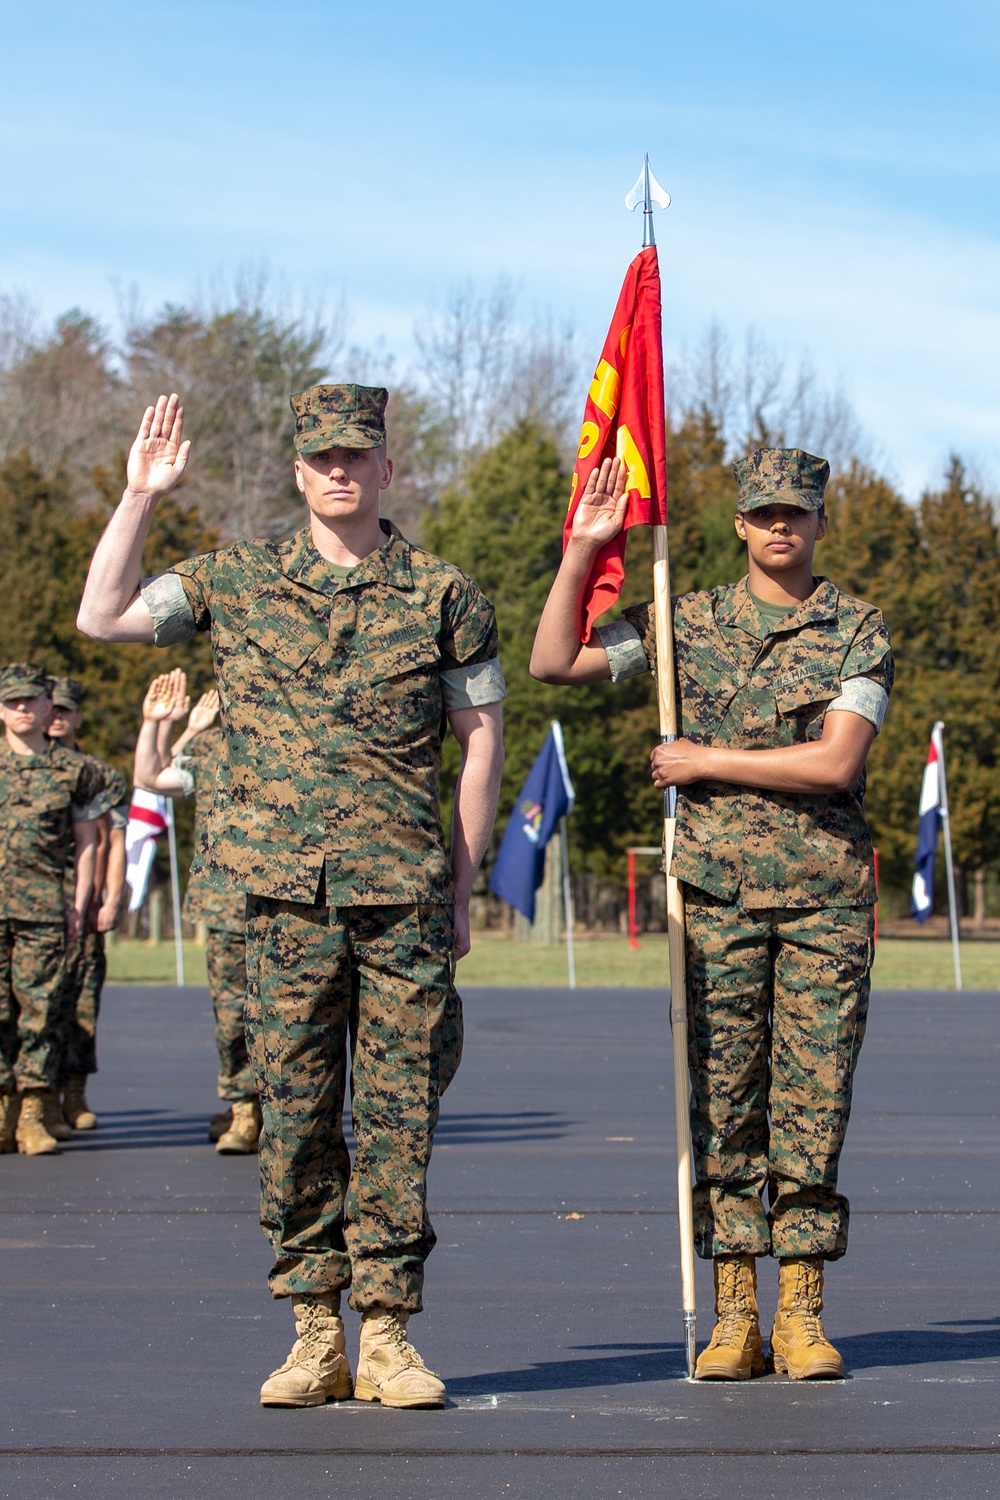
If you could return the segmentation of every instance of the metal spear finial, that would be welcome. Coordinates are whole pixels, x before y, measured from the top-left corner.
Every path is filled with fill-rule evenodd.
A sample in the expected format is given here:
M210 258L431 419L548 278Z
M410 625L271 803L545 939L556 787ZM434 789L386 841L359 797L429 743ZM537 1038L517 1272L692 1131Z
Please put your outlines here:
M635 185L625 199L625 207L633 212L641 201L644 208L644 226L643 249L655 244L652 216L654 203L663 208L669 207L671 201L669 193L659 184L649 166L648 153L644 153L644 164Z

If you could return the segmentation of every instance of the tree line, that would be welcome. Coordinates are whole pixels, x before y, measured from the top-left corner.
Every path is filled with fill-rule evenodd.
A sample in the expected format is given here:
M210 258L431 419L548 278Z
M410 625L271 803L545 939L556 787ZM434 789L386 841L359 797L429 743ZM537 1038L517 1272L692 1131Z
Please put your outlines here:
M166 662L153 648L103 646L77 634L74 618L89 557L122 489L125 457L144 404L161 388L181 391L195 448L185 483L159 507L143 560L146 573L241 535L285 536L303 523L292 475L288 392L324 378L387 383L392 391L388 417L396 474L385 508L405 533L469 571L497 606L507 687L508 760L497 837L552 717L560 718L579 799L570 825L573 866L623 884L627 845L657 842L662 803L648 776L648 752L659 734L651 679L568 690L535 683L526 673L534 627L558 562L587 358L573 332L521 317L511 288L461 289L416 331L417 366L401 375L386 354L349 345L345 311L292 310L261 280L241 284L214 302L127 316L119 340L79 310L43 328L15 298L0 299L0 575L8 605L0 617L0 660L30 658L88 683L86 747L128 770L144 685ZM739 347L713 326L699 346L668 366L668 462L672 581L675 592L732 581L746 570L733 523L732 457L761 445L795 444L831 457L830 530L817 555L821 572L884 609L893 636L898 672L890 712L870 757L867 808L880 854L883 887L901 908L911 873L918 791L932 723L944 718L955 856L969 912L993 911L1000 854L1000 539L993 503L954 456L938 487L910 506L871 459L871 446L843 394L825 388L808 364L792 366L755 334ZM630 536L623 606L649 596L651 540L641 528ZM206 640L169 653L199 690L211 677ZM453 747L446 754L446 787L457 767Z

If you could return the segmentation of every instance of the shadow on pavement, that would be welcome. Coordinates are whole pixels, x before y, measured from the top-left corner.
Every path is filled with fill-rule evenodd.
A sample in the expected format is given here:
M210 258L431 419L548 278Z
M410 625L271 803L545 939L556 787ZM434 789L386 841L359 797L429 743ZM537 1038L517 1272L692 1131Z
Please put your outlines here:
M632 1351L626 1354L606 1354L590 1359L570 1359L538 1363L526 1369L501 1371L462 1378L449 1378L448 1386L449 1394L457 1397L488 1396L500 1391L548 1391L619 1386L677 1379L685 1374L683 1345L679 1343L630 1345L584 1346L599 1352L602 1347L617 1350L624 1347Z
M203 1145L208 1146L209 1111L197 1114L178 1114L170 1110L148 1109L120 1111L101 1111L97 1131L74 1134L70 1145L73 1153Z
M435 1134L435 1142L445 1141L450 1145L496 1142L539 1141L556 1139L564 1135L576 1122L549 1111L527 1111L514 1114L501 1113L489 1114L483 1113L446 1116L439 1121Z
M93 1133L76 1133L72 1143L74 1151L120 1150L203 1145L208 1146L207 1131L211 1110L207 1107L203 1114L179 1114L167 1109L136 1109L121 1111L101 1111L99 1128ZM514 1114L501 1113L452 1115L440 1121L434 1134L438 1144L466 1145L552 1141L565 1135L575 1122L552 1111L527 1111ZM344 1116L345 1137L352 1152L355 1144L349 1115ZM213 1109L225 1108L220 1100Z
M1000 1319L957 1321L949 1326L954 1329L971 1328L968 1332L923 1330L885 1330L834 1339L849 1370L925 1364L936 1364L1000 1358Z

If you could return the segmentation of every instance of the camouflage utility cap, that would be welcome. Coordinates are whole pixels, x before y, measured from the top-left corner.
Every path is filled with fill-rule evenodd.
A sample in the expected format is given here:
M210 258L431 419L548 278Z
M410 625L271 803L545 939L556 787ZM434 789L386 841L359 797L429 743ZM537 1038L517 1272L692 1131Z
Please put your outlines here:
M50 693L52 688L52 678L39 666L26 662L8 663L0 672L0 701L7 702L21 697L30 698Z
M313 454L335 447L360 450L376 448L386 439L384 414L388 396L387 389L354 384L313 386L290 397L290 405L296 419L295 446L299 454Z
M51 698L54 706L77 710L81 708L84 691L83 683L78 680L68 677L57 677L52 680L52 687Z
M785 504L807 511L821 511L824 503L824 493L830 471L828 462L797 448L760 449L733 464L733 471L738 483L737 513L744 514L770 504Z

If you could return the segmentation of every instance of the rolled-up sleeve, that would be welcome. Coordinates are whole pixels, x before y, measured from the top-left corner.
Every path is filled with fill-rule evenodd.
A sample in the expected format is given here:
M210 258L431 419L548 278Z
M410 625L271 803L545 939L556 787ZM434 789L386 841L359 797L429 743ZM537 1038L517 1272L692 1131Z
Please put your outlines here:
M140 593L150 612L154 627L154 645L158 647L169 647L190 639L198 632L193 610L180 577L175 573L167 573L143 580L140 586Z
M493 607L472 582L465 577L449 594L445 609L445 627L442 633L440 677L445 711L484 706L502 701L506 696L506 687L499 660L498 637Z
M607 656L612 679L615 683L648 673L650 666L638 630L628 620L620 619L609 624L596 627L595 633Z
M181 785L181 790L184 798L188 798L194 794L196 782L193 766L193 757L182 754L173 758L171 769L177 774Z
M483 706L502 701L506 698L506 686L499 659L495 657L489 660L468 666L441 671L442 696L446 711Z
M880 731L888 705L889 698L885 688L878 682L867 676L858 676L841 681L841 695L827 705L827 713L835 711L847 711L855 713L873 723L876 733Z

